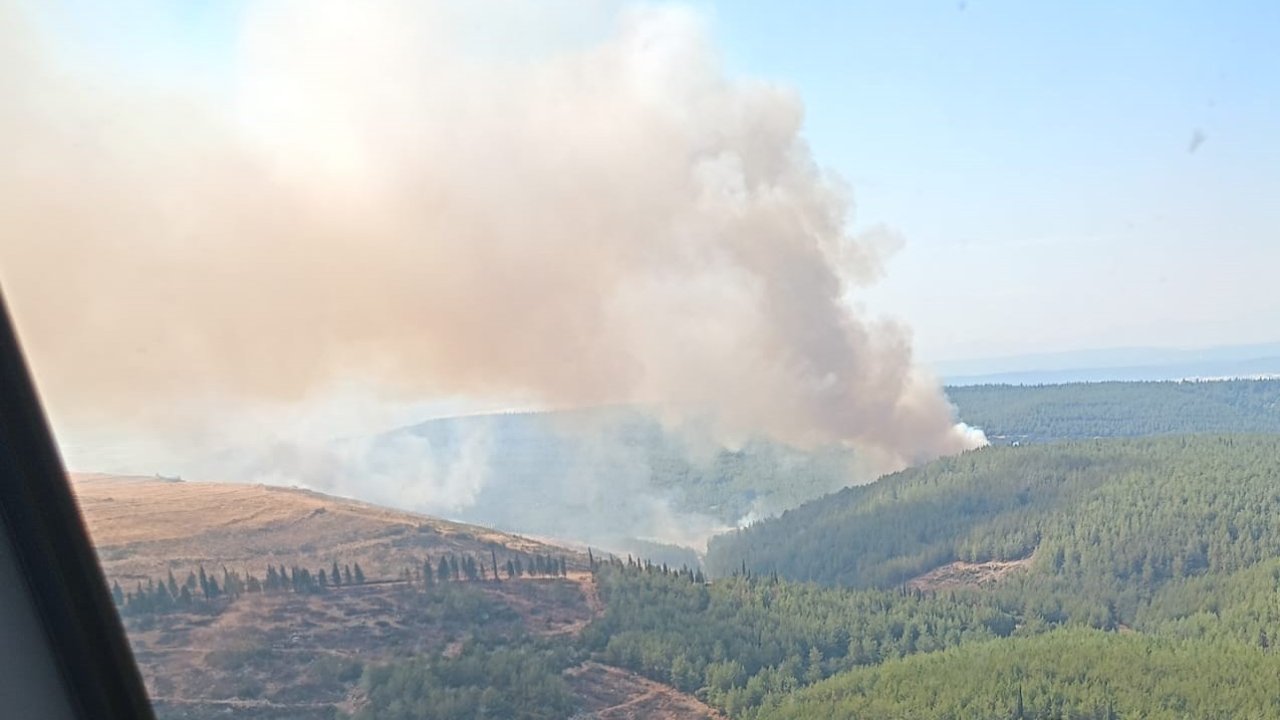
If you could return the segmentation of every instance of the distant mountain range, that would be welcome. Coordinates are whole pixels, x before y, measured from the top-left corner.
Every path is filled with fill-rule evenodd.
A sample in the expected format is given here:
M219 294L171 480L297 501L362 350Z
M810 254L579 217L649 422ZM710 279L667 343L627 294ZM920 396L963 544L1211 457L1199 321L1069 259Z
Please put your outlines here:
M1224 346L1192 349L1148 348L1114 348L941 362L931 365L947 385L1012 384L1023 385L1110 381L1143 381L1265 377L1280 376L1280 343Z

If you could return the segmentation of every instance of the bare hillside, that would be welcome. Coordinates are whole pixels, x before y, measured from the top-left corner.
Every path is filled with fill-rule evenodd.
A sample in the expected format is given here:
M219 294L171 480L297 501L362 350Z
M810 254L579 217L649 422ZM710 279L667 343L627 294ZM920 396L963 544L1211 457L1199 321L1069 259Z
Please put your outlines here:
M368 580L305 593L282 590L223 594L211 600L192 588L193 598L158 611L124 611L125 624L146 683L161 719L250 718L321 720L356 711L366 702L360 681L364 668L413 657L457 655L471 641L496 642L523 637L575 637L603 610L584 560L576 551L519 536L296 489L255 485L178 482L155 478L77 474L72 483L108 578L139 594L162 585L171 571L181 583L189 572L204 566L216 580L228 571L262 578L266 565L319 569L333 563L362 565ZM694 697L616 668L586 662L565 674L585 717L612 718L719 717ZM502 582L455 580L428 583L420 573L423 561L450 556L498 560ZM566 559L565 574L507 577L505 560L537 555Z
M179 482L153 478L98 475L74 475L72 484L107 576L122 582L191 569L201 564L259 572L266 563L317 567L333 561L360 562L371 577L392 577L427 556L448 553L488 554L489 550L564 555L575 568L579 566L577 553L527 538L298 489L260 485Z

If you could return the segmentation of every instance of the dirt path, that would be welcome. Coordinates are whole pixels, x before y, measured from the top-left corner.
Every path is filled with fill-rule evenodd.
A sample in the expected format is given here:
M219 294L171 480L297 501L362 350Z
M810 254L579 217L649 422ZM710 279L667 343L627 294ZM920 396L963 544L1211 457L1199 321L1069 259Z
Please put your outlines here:
M593 662L587 662L566 671L566 679L583 703L584 712L576 717L598 720L725 720L723 715L693 696L626 670Z
M604 607L597 590L594 577L591 573L583 572L570 572L567 578L577 584L589 611L589 616L581 618L557 629L556 634L566 634L579 635L590 623L604 614Z

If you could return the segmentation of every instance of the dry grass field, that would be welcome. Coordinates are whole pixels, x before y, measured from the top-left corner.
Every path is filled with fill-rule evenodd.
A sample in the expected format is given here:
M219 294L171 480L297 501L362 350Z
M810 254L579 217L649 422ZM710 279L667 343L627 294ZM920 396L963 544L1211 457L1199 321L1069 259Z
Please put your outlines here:
M173 573L180 580L202 565L218 578L224 568L263 577L266 564L318 568L359 562L370 582L334 588L320 594L250 593L198 603L178 611L124 617L136 657L161 718L209 719L330 720L361 706L360 676L365 665L421 655L457 653L467 641L504 639L521 635L573 636L603 611L583 556L575 551L527 538L296 489L254 485L179 482L153 478L77 474L72 484L107 576L127 588ZM566 672L566 681L580 700L580 718L715 718L713 711L693 697L617 668L587 662ZM540 554L566 558L567 578L525 577L500 582L446 583L428 589L416 576L405 582L400 573L448 553L489 559L492 550L502 567L506 557Z
M266 564L319 568L336 560L341 563L360 562L371 578L395 577L404 567L420 564L422 558L448 553L486 555L492 550L565 556L572 568L586 567L578 553L527 538L298 489L258 485L177 482L151 478L75 474L72 485L107 577L124 581L162 576L170 570L184 574L201 564L261 573Z

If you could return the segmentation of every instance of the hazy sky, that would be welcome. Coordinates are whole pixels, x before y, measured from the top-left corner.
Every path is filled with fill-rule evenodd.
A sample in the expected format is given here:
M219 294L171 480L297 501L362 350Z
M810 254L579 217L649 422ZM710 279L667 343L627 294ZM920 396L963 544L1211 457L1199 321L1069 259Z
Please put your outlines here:
M699 3L732 71L794 87L806 105L806 131L819 161L849 181L857 203L856 225L887 224L907 240L879 286L852 299L876 313L901 318L914 328L918 353L927 360L1110 346L1147 345L1186 346L1280 340L1280 59L1280 2L1041 2L977 0L782 3L737 0ZM105 2L63 0L47 9L60 34L93 65L146 82L221 93L230 81L240 2ZM604 20L611 2L554 2L560 8L582 5L580 24L564 29L569 42Z

